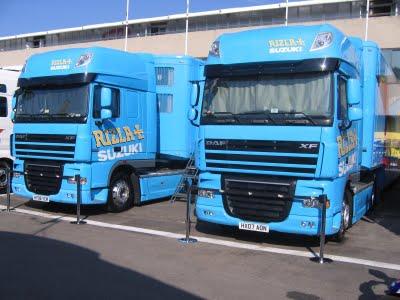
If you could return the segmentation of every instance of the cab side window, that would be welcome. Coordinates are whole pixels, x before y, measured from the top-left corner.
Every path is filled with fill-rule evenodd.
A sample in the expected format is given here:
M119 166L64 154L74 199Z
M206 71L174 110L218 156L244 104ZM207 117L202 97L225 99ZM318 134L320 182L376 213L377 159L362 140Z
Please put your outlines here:
M338 116L340 120L346 120L348 117L348 110L347 91L346 82L343 78L339 78L339 84L338 93L339 99Z
M7 117L8 112L7 111L7 98L5 97L0 97L0 117Z
M112 118L116 118L120 116L120 93L119 89L111 88L112 92L112 102L111 106L112 114ZM97 119L101 117L101 86L98 85L94 87L94 101L93 118Z
M5 84L0 84L0 93L7 93L7 88Z

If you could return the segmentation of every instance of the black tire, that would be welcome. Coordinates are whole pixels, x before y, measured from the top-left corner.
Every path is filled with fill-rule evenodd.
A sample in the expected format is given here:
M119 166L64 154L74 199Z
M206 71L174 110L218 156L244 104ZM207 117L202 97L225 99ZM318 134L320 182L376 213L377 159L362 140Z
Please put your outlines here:
M344 241L346 231L352 226L353 210L353 198L351 193L346 187L344 194L342 203L341 220L341 225L339 231L332 237L334 241L340 243Z
M7 186L6 169L11 167L9 165L6 161L0 161L0 194L5 194L7 191Z
M370 210L372 210L377 206L379 206L382 202L382 191L378 186L376 181L375 180L373 187L373 196L374 198L371 197L370 202Z
M125 172L118 172L114 174L110 182L109 189L107 207L108 212L121 212L133 206L134 200L134 188L130 178L130 175Z
M368 203L369 207L368 211L371 212L372 212L374 208L376 205L377 201L377 197L378 191L377 192L376 182L374 182L373 187L372 193Z

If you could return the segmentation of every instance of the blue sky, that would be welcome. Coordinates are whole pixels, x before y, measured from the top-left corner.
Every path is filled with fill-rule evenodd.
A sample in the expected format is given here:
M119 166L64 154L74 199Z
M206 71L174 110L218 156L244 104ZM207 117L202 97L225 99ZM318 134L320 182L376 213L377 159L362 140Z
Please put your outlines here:
M125 17L125 12L126 0L0 0L0 36L4 36L78 26L123 20ZM130 19L137 18L159 16L184 12L186 4L186 0L130 0ZM260 5L276 2L282 2L279 0L191 0L191 11L200 11L233 7L238 7Z

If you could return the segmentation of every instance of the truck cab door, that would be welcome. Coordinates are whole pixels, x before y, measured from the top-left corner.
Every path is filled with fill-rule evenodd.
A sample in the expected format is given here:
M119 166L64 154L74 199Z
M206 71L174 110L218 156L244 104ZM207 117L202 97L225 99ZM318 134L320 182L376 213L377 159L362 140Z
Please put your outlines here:
M360 130L361 128L360 121L349 121L349 105L347 95L347 79L342 76L338 76L338 104L337 115L339 122L339 135L337 139L339 151L339 177L354 172L359 171L361 158L361 148L360 137L362 136Z

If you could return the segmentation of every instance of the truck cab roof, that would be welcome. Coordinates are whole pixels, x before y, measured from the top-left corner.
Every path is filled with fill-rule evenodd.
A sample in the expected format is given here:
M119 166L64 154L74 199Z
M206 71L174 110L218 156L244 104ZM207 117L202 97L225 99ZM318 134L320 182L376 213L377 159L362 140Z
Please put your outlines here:
M217 49L217 52L211 50L207 60L207 65L222 64L244 64L250 62L278 62L297 61L328 58L336 59L347 62L352 65L359 71L359 64L363 42L360 38L348 37L335 27L329 24L307 26L301 25L256 29L233 33L223 34L214 43L213 47Z
M106 76L120 77L135 81L138 88L145 90L154 90L155 85L154 80L154 56L146 53L136 53L124 52L119 50L100 47L91 47L87 48L74 48L52 51L33 55L28 59L20 77L19 86L41 85L39 83L55 84L60 81L66 83L65 78L80 77L85 78L99 75Z

